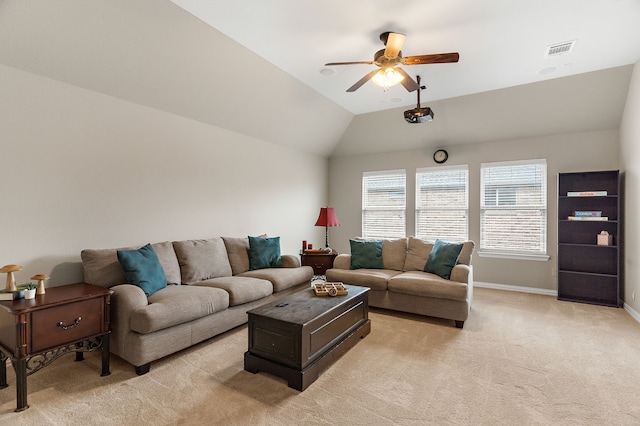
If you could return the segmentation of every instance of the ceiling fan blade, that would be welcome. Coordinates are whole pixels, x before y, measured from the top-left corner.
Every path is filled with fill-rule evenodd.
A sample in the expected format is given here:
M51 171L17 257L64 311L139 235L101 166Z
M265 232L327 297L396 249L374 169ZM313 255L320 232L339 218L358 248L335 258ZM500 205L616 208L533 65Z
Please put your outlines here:
M397 33L390 32L387 39L385 51L384 55L388 58L395 58L397 57L406 38L406 35Z
M458 62L459 58L459 53L453 52L454 53L433 54L427 55L411 56L405 57L401 59L401 63L405 65L431 64L434 63L449 63Z
M401 83L405 88L407 91L411 92L416 90L420 87L419 86L403 69L398 67L399 68L394 68L404 77Z
M354 92L372 78L378 71L377 69L372 71L366 75L348 89L345 91L350 92Z
M356 61L354 62L334 62L326 63L325 66L342 65L362 64L367 64L369 65L374 63L371 61Z

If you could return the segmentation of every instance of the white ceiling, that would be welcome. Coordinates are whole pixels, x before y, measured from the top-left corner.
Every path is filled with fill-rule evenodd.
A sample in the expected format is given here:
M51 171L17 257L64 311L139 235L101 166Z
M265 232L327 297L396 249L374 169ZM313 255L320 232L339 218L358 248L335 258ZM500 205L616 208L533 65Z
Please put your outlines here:
M459 63L403 66L412 77L420 75L427 88L421 95L423 103L531 83L635 63L640 57L640 0L549 0L527 1L499 0L411 0L405 1L373 0L324 0L315 2L295 0L256 0L230 1L171 0L176 4L354 114L359 114L415 104L417 94L407 92L400 84L387 91L369 82L353 93L346 93L347 89L376 66L372 65L336 66L336 75L326 76L321 73L326 62L372 60L374 52L384 47L378 35L387 30L408 35L402 50L404 56L438 53L460 52ZM577 40L573 52L555 57L546 57L547 46ZM234 67L232 58L219 57L220 65Z

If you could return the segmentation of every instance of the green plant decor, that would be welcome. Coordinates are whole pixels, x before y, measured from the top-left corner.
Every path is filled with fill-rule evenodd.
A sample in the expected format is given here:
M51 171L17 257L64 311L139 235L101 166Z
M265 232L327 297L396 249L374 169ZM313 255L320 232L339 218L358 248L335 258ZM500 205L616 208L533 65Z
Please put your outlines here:
M18 290L34 290L37 288L36 285L30 282L20 285L18 288Z

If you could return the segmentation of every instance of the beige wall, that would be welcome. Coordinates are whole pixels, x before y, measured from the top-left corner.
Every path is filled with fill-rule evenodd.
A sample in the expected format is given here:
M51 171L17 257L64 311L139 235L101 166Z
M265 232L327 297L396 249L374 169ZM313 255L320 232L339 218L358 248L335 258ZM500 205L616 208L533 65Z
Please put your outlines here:
M511 140L474 144L445 146L450 155L446 165L468 164L470 192L469 207L469 237L479 245L480 239L479 209L480 201L480 164L484 162L546 158L548 169L548 213L547 250L551 257L548 262L499 259L474 256L474 279L481 282L528 287L546 290L557 290L557 280L554 275L556 266L557 226L556 194L558 173L588 170L609 170L618 168L618 130L610 130L543 137L521 140ZM330 205L335 207L341 226L330 230L331 246L341 252L349 252L348 239L361 234L361 184L362 172L393 169L407 169L407 235L413 235L415 226L415 168L435 166L432 157L434 149L427 149L355 156L332 157L329 162L329 173Z
M631 307L635 312L640 312L640 222L638 218L638 212L640 208L640 113L640 62L637 62L634 68L624 113L620 129L620 156L621 168L624 174L625 192L625 261L624 265L625 275L625 303Z
M264 233L281 236L283 252L297 254L302 239L323 239L324 230L313 227L319 209L327 200L327 161L325 157L295 150L175 115L0 65L0 192L2 199L0 210L0 265L15 263L25 266L16 278L21 283L37 272L52 275L51 286L82 280L79 254L82 249L140 245L150 242L219 236L244 236Z

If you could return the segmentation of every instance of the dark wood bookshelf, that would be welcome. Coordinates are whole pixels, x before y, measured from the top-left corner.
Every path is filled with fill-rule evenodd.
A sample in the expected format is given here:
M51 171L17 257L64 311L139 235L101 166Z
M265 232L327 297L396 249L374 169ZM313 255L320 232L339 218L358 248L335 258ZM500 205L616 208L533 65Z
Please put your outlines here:
M586 172L560 173L558 179L558 299L562 300L618 307L622 306L621 265L622 258L621 253L621 228L622 220L621 202L622 196L619 170ZM574 216L576 211L597 211L609 220L569 220L569 216ZM611 245L597 245L597 236L602 231L606 231L614 237ZM606 195L594 195L566 196L570 192L587 193L606 190Z

